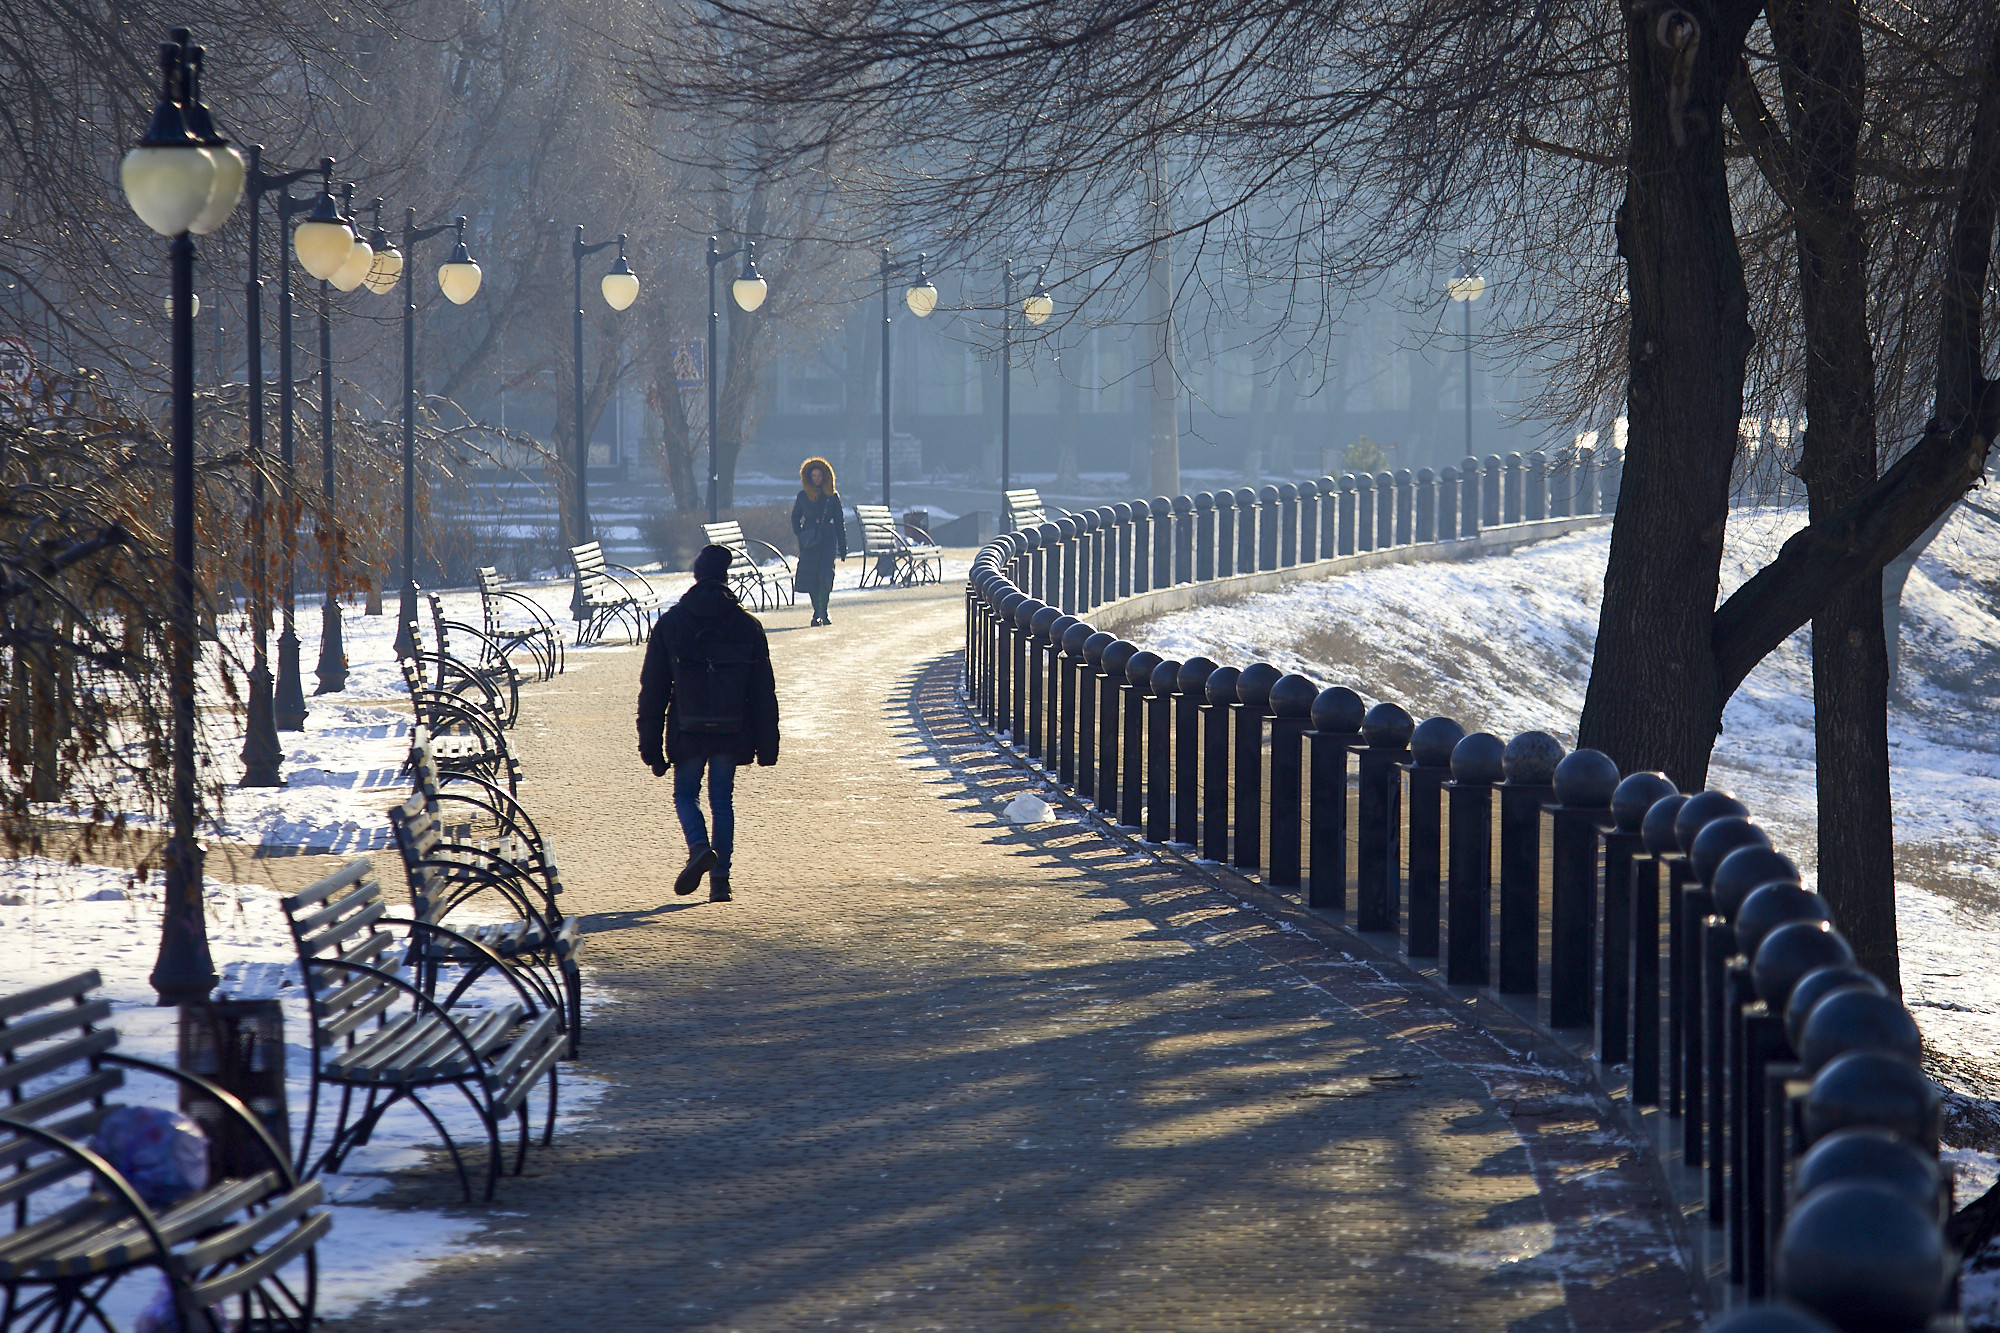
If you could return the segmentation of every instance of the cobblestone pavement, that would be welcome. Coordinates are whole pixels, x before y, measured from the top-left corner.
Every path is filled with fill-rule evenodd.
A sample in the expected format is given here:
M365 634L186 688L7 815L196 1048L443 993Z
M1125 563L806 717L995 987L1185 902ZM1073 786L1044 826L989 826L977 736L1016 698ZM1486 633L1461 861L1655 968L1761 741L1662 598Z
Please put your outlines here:
M734 904L674 899L668 885L684 854L664 783L638 765L631 723L639 656L631 651L523 692L524 798L560 847L573 910L591 914L588 964L612 999L589 1016L583 1067L612 1081L593 1123L532 1158L527 1178L504 1180L480 1255L447 1265L342 1327L505 1330L1660 1329L1691 1327L1690 1297L1644 1174L1588 1097L1365 961L1250 910L1197 875L1075 821L1016 829L998 814L1024 777L969 730L952 687L962 601L952 589L836 603L834 627L805 629L806 609L769 615L785 723L781 765L741 775ZM448 1179L419 1173L387 1201L450 1207Z

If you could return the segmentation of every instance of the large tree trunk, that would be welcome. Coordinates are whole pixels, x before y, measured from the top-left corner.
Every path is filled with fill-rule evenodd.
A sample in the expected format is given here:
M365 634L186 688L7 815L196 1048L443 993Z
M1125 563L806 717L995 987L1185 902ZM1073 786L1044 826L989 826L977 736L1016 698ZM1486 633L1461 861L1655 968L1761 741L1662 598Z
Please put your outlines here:
M1629 435L1620 506L1612 537L1592 672L1579 729L1579 744L1608 752L1625 769L1660 768L1685 789L1703 786L1723 700L1710 647L1732 462L1737 443L1746 357L1752 344L1744 279L1732 224L1722 131L1723 97L1757 6L1750 3L1691 3L1681 8L1630 7L1626 11L1631 138L1627 191L1616 220L1620 254L1627 260L1630 321Z
M1867 312L1868 255L1864 225L1855 208L1855 173L1867 72L1859 12L1854 0L1775 0L1767 7L1790 124L1791 148L1783 179L1798 245L1802 323L1805 331L1807 421L1800 466L1814 522L1830 519L1856 500L1877 478L1879 461L1875 414L1875 371ZM1833 598L1812 622L1820 889L1861 963L1900 993L1894 895L1893 824L1886 728L1888 669L1879 589L1863 580Z

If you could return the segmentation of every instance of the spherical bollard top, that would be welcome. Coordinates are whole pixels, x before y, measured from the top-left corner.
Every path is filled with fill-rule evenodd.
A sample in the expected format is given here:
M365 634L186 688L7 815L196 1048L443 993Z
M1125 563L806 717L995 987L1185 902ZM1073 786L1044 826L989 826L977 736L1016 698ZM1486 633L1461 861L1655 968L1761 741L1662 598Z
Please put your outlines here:
M1156 517L1164 517L1172 512L1172 503L1169 498L1162 496L1155 496L1148 503L1150 514Z
M1807 973L1818 967L1855 961L1851 947L1828 923L1820 921L1792 921L1771 930L1762 940L1752 965L1752 978L1756 991L1772 1013L1782 1013L1794 986Z
M1218 510L1233 509L1235 504L1235 495L1233 491L1226 489L1215 491L1213 497L1213 503Z
M1191 512L1193 506L1191 497L1185 494L1179 494L1172 498L1172 508L1174 513L1178 515L1184 515Z
M1105 651L1117 641L1115 636L1106 632L1098 631L1087 637L1083 646L1085 661L1090 667L1101 667Z
M1080 620L1064 630L1061 642L1064 654L1073 659L1083 654L1085 642L1098 632L1089 624Z
M1314 701L1311 713L1314 730L1325 733L1353 734L1359 732L1366 713L1365 701L1354 691L1344 686L1332 686L1321 691Z
M1557 799L1563 806L1582 809L1608 810L1620 779L1616 763L1607 755L1593 749L1579 749L1571 752L1557 764L1552 779Z
M1130 502L1120 501L1110 506L1114 522L1121 523L1129 523L1135 515L1135 506Z
M1410 485L1413 479L1412 471L1407 468L1398 468L1392 475L1393 483L1400 487L1406 487Z
M1815 1074L1805 1104L1806 1138L1813 1143L1833 1132L1855 1126L1873 1126L1901 1136L1925 1151L1935 1152L1940 1128L1941 1098L1937 1088L1915 1064L1881 1052L1862 1050L1837 1056Z
M1014 607L1012 616L1018 629L1026 630L1030 628L1034 615L1046 607L1045 603L1031 597L1024 597L1024 599Z
M1001 618L1008 622L1012 623L1016 611L1021 604L1029 600L1026 595L1016 590L1005 593L1001 598L997 610Z
M1455 468L1447 467L1441 474L1440 479L1444 484L1453 485L1457 483L1459 479L1459 474Z
M1685 853L1690 851L1695 837L1703 826L1714 819L1726 816L1748 817L1748 808L1726 791L1706 790L1689 797L1676 816L1674 832L1680 850Z
M1802 1199L1816 1189L1837 1182L1860 1179L1871 1180L1894 1189L1912 1203L1935 1216L1940 1210L1944 1174L1938 1162L1904 1140L1880 1128L1854 1127L1834 1132L1820 1139L1801 1158L1794 1171L1796 1195Z
M1247 707L1262 709L1267 707L1271 689L1284 673L1268 663L1257 662L1243 668L1239 675L1236 690L1238 702Z
M1792 883L1774 881L1761 886L1742 899L1738 911L1729 918L1733 921L1738 951L1745 956L1754 958L1763 938L1772 930L1791 921L1831 921L1828 909L1820 897Z
M1269 705L1273 713L1280 717L1299 719L1309 718L1319 692L1317 686L1306 676L1294 672L1283 676L1271 686L1269 693Z
M1509 466L1518 467L1523 463L1523 455L1518 452L1511 452L1506 455L1506 461Z
M1276 490L1276 497L1281 503L1294 501L1298 498L1299 492L1298 486L1289 482L1279 484Z
M1032 616L1028 627L1039 643L1049 643L1052 629L1064 616L1059 608L1045 605Z
M1529 731L1518 735L1508 742L1502 759L1508 785L1549 785L1556 769L1564 756L1564 746L1555 738L1541 731Z
M1485 731L1467 734L1454 748L1451 761L1454 782L1467 785L1478 784L1497 784L1505 780L1504 756L1506 743L1499 737Z
M1056 520L1055 525L1062 540L1066 541L1074 539L1077 535L1081 526L1079 518L1073 515L1066 515Z
M1375 748L1401 749L1407 746L1414 732L1414 721L1408 712L1396 704L1384 702L1370 708L1363 719L1362 732L1368 746Z
M1179 674L1183 664L1177 660L1167 659L1161 661L1154 669L1147 687L1149 695L1159 698L1168 698L1174 694L1178 685Z
M1209 705L1219 707L1237 703L1237 683L1240 673L1237 668L1224 666L1211 671L1204 682L1204 695Z
M1187 660L1180 665L1176 683L1177 692L1187 696L1203 691L1208 676L1217 669L1215 663L1204 656L1197 656Z
M1098 509L1091 509L1076 515L1084 532L1094 532L1099 530L1102 524L1102 515Z
M1021 551L1031 551L1038 548L1040 544L1039 528L1027 528L1016 531L1013 535Z
M1411 735L1410 742L1412 761L1417 766L1427 768L1445 768L1451 765L1454 750L1466 734L1462 726L1449 717L1436 716L1427 719L1417 725Z
M1655 803L1667 796L1676 794L1675 786L1662 773L1643 771L1627 775L1614 790L1611 805L1617 829L1628 833L1640 832L1647 813Z
M1733 922L1749 893L1767 884L1778 882L1797 884L1802 882L1798 866L1789 858L1765 845L1751 843L1730 851L1704 882L1715 897L1718 912Z
M1102 674L1116 681L1124 679L1126 666L1134 655L1140 651L1136 645L1119 638L1104 649L1101 664Z
M1353 493L1357 487L1357 479L1353 473L1344 473L1336 480L1336 490L1340 493Z
M1680 809L1690 797L1676 792L1663 796L1648 809L1641 825L1642 841L1649 855L1660 856L1678 852L1680 848L1674 836L1674 825Z
M1778 1265L1780 1294L1846 1330L1922 1329L1944 1301L1950 1279L1944 1238L1931 1212L1917 1206L1892 1187L1878 1181L1854 1180L1828 1184L1801 1201L1787 1220L1779 1242Z
M1077 616L1065 614L1055 619L1048 628L1046 636L1049 642L1058 647L1062 646L1064 637L1072 627L1082 623Z
M1794 987L1783 1014L1788 1039L1795 1051L1803 1038L1803 1030L1812 1010L1819 1001L1838 991L1855 988L1882 995L1888 994L1887 989L1879 979L1857 964L1834 964L1815 969L1804 976Z
M1211 511L1215 508L1216 496L1211 492L1205 491L1197 494L1193 499L1194 507L1197 511Z
M1689 858L1696 875L1705 886L1710 886L1723 859L1736 850L1748 847L1770 847L1769 837L1761 828L1740 816L1724 816L1704 823L1689 849Z
M1859 1050L1875 1051L1920 1064L1923 1046L1917 1024L1899 1000L1891 996L1875 994L1857 987L1829 993L1813 1008L1804 1025L1798 1055L1809 1073L1815 1072L1840 1055Z
M1240 487L1235 492L1238 509L1248 509L1254 507L1258 502L1258 494L1252 487Z
M1738 1308L1702 1326L1702 1333L1839 1333L1836 1329L1808 1312L1789 1305L1757 1305Z
M1421 485L1431 485L1436 479L1436 474L1429 467L1419 468L1416 474L1416 480Z
M1052 547L1060 543L1063 538L1063 531L1056 522L1050 521L1042 524L1037 531L1042 547Z
M1333 495L1338 487L1336 480L1332 475L1321 477L1318 481L1318 488L1321 495Z
M1134 653L1125 664L1125 675L1127 683L1141 692L1149 691L1153 673L1162 661L1158 654L1143 650Z

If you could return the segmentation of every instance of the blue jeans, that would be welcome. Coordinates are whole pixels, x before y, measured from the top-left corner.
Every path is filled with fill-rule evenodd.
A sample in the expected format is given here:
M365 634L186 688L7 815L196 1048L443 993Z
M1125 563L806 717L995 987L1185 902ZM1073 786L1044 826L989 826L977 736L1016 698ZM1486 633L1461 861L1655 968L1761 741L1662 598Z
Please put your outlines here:
M726 874L730 870L734 835L733 786L737 765L735 760L725 755L704 760L685 761L675 765L673 795L675 809L691 852L702 846L712 846L717 854L716 871ZM703 816L700 794L704 768L709 774L709 801L714 823L712 840Z

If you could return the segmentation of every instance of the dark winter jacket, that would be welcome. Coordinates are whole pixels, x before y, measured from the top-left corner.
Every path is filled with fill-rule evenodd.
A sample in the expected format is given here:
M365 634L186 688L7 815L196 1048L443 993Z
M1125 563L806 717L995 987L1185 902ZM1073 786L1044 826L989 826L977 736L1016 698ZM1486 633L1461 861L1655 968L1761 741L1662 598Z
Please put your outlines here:
M779 711L766 634L760 622L746 611L724 582L698 582L658 619L651 635L642 672L637 716L640 757L649 765L673 764L725 755L741 763L776 764L779 750ZM697 636L712 630L724 644L749 648L754 658L750 671L747 725L740 732L719 735L686 733L675 729L675 661L702 658Z
M836 490L833 469L822 457L806 459L800 470L802 488L795 500L791 520L798 546L799 559L795 585L798 591L809 593L831 590L834 582L834 561L848 554L843 503ZM823 489L812 485L806 476L815 467L824 468L827 482Z

